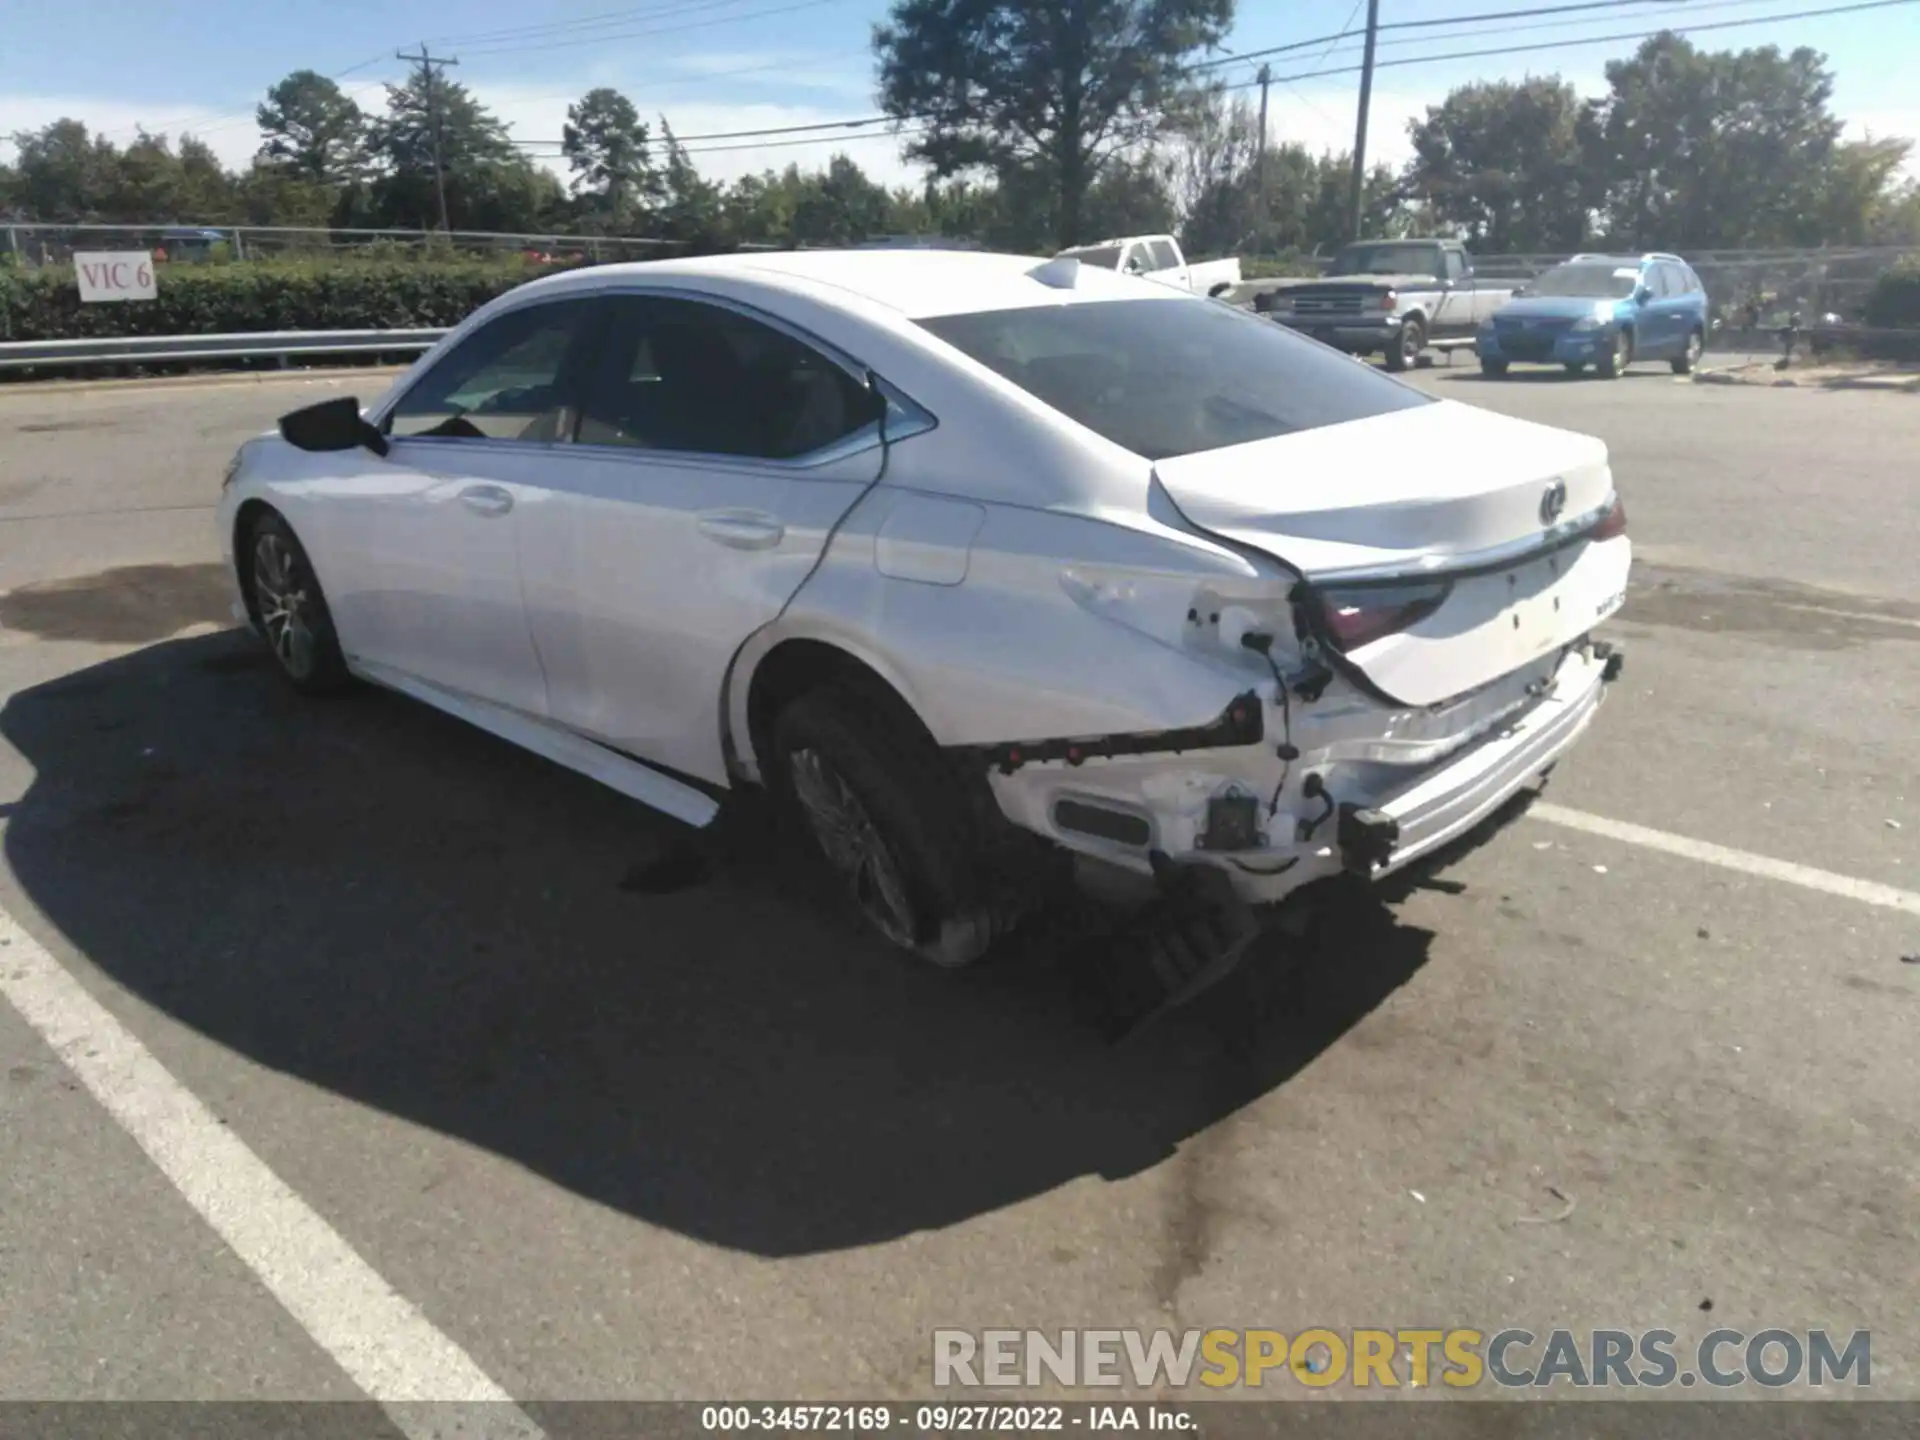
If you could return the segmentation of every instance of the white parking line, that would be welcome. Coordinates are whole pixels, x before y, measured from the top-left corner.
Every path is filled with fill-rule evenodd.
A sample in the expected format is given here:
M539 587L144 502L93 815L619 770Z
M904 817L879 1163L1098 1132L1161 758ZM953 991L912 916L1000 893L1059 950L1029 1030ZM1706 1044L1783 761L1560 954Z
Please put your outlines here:
M453 1435L539 1440L545 1434L454 1341L436 1328L189 1091L5 911L0 909L0 990L185 1198L315 1340L412 1440Z
M1920 893L1701 841L1544 802L1536 802L1526 813L1535 819L1676 856L1865 903L1920 915Z

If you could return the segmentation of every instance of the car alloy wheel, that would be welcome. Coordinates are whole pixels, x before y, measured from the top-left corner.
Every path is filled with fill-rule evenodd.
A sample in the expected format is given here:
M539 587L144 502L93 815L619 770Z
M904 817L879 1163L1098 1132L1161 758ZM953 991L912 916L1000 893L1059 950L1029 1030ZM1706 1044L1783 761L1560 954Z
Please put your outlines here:
M253 558L253 589L260 622L278 662L292 676L301 680L311 675L315 667L316 644L312 616L312 578L301 559L281 535L268 530L256 536Z
M860 910L889 941L910 949L917 941L915 914L899 864L867 808L844 777L816 749L804 748L790 752L788 762L794 795L812 833L828 863L849 886Z

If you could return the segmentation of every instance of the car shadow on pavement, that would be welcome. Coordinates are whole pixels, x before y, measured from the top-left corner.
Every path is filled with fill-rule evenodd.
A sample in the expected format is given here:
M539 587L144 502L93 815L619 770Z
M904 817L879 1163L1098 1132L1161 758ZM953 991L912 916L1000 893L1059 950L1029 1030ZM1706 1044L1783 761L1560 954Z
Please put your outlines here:
M1610 383L1588 371L1573 375L1560 366L1517 367L1498 377L1485 375L1475 367L1458 368L1450 374L1444 365L1431 372L1434 378L1451 382L1490 386L1520 384L1605 384L1660 379L1671 381L1677 378L1668 367L1650 362L1644 366L1627 370Z
M368 689L310 702L284 688L251 637L232 632L166 641L13 696L0 713L0 730L36 773L6 825L6 854L22 891L90 962L145 1003L252 1061L502 1155L588 1198L708 1242L767 1256L821 1252L948 1225L1087 1175L1124 1176L1159 1162L1184 1140L1286 1081L1410 978L1426 958L1430 933L1401 924L1373 892L1335 899L1315 941L1263 940L1238 973L1126 1044L1109 1043L1089 1002L1127 934L1058 916L999 957L962 973L915 968L841 923L746 812L710 877L678 888L629 883L685 832L620 797L419 705Z

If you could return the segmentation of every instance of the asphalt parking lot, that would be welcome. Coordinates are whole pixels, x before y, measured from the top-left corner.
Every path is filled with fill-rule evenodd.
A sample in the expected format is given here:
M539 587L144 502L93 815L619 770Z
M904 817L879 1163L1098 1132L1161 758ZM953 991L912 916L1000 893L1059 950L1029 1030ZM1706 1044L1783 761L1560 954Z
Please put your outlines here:
M1920 1192L1920 918L1920 574L1913 553L1920 405L1907 396L1695 386L1648 366L1615 383L1522 373L1501 384L1444 364L1415 378L1436 393L1605 437L1630 511L1639 571L1621 622L1628 669L1593 731L1534 812L1489 835L1426 886L1351 907L1308 948L1271 942L1216 991L1119 1047L1089 1018L1089 944L1051 931L962 976L913 972L830 920L747 829L708 882L661 894L635 879L673 840L671 822L406 701L374 693L300 703L228 620L209 517L223 462L239 440L339 381L0 390L0 932L0 1399L353 1399L372 1387L518 1399L925 1396L935 1327L1386 1326L1871 1329L1874 1396L1920 1399L1920 1305L1911 1232Z

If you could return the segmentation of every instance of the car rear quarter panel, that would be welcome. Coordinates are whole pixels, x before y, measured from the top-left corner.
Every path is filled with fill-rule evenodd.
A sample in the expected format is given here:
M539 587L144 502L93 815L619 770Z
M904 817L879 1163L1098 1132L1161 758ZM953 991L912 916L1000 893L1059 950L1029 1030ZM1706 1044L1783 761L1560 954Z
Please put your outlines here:
M746 708L755 670L782 642L799 639L828 643L869 665L908 702L939 744L952 746L1162 730L1207 723L1264 673L1250 653L1230 655L1209 650L1189 615L1199 597L1272 596L1273 581L1239 553L1160 524L1142 512L1132 525L1000 504L965 502L966 524L956 515L943 538L922 528L908 569L886 537L897 514L926 506L934 497L882 485L848 516L819 568L779 619L747 642L733 668L726 709L733 751L758 775Z

